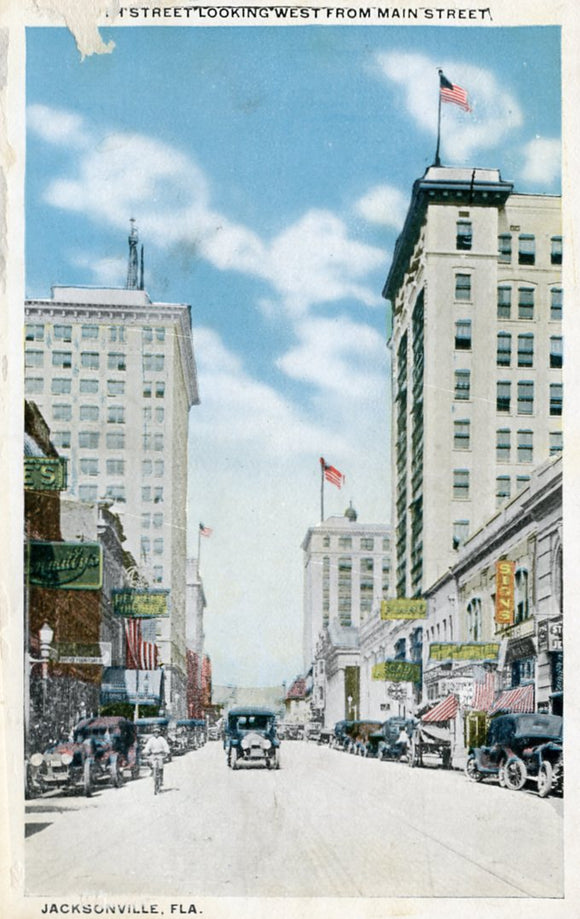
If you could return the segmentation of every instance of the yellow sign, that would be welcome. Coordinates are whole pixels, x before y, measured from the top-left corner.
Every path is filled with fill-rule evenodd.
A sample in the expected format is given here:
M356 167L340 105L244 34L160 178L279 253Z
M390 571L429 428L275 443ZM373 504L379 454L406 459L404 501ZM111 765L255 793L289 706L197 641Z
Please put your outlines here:
M115 616L134 618L150 618L165 617L169 615L168 602L169 591L165 589L151 589L147 590L127 589L113 590L113 611Z
M496 588L495 611L495 622L502 625L510 625L514 622L515 600L515 591L514 580L515 564L513 561L501 560L496 563Z
M390 660L373 666L371 674L373 680L377 680L393 682L419 682L421 678L421 664L416 662Z
M496 660L499 653L499 643L492 642L470 643L431 643L429 646L429 660Z
M395 598L397 599L383 600L381 603L381 619L386 620L413 619L425 619L427 615L427 604L426 600L419 598Z

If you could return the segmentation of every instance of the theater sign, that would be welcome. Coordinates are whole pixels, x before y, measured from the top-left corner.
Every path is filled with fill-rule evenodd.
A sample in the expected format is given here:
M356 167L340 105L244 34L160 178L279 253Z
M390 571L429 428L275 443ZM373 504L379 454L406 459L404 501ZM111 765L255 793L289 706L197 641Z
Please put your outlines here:
M99 590L102 586L102 548L99 543L79 542L53 542L31 541L26 545L27 559L27 573L29 585L47 588L85 590Z

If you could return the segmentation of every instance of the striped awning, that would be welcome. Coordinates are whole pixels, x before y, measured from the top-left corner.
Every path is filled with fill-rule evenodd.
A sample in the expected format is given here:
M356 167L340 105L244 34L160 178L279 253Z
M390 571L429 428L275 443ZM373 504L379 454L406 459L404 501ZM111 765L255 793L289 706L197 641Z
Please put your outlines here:
M534 685L530 683L511 689L502 691L498 696L489 711L490 716L499 712L514 713L531 713L535 711L534 696Z
M475 680L474 685L474 695L471 705L472 711L489 712L494 702L495 690L495 673L491 671L485 673L482 680Z
M443 700L437 704L429 712L422 716L421 721L426 723L443 722L453 719L457 712L459 703L455 694L450 694Z

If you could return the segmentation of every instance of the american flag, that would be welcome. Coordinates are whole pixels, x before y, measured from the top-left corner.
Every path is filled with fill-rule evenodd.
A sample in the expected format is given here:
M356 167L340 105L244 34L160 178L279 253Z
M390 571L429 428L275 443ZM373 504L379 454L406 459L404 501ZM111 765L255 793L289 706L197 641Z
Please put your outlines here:
M126 669L152 670L156 669L158 660L158 648L154 641L144 641L143 638L141 620L137 618L124 619L125 628L126 648Z
M455 104L467 112L471 111L468 100L468 96L466 90L448 80L441 71L439 71L440 81L440 96L442 101Z
M202 536L206 537L210 537L213 533L213 529L204 525L204 524L200 522L199 525L199 531Z
M345 481L345 476L337 469L333 466L326 463L323 457L321 457L320 462L324 475L325 479L339 488L341 488Z

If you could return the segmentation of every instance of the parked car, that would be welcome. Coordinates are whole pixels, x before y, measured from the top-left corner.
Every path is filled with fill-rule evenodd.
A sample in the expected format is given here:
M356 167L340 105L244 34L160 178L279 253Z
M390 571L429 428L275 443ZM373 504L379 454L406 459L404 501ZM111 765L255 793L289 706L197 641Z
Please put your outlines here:
M334 730L334 735L331 742L331 746L336 749L345 750L350 742L351 738L348 732L351 727L354 723L353 721L346 720L342 720L335 723Z
M306 741L317 742L320 736L321 732L321 727L320 723L316 722L310 722L305 725L304 732L304 737Z
M169 744L172 755L181 755L192 750L200 748L205 743L206 727L204 719L179 719L169 728L168 737Z
M318 745L330 745L332 741L334 736L334 732L330 729L322 728L319 736L317 741Z
M468 778L474 782L489 777L496 777L501 785L517 791L523 787L527 780L535 781L540 796L545 797L553 790L563 791L563 720L561 716L539 713L499 715L492 720L488 729L487 744L470 750L465 768Z
M367 747L368 751L367 755L378 759L398 761L408 752L399 741L401 731L405 730L410 740L416 725L416 719L393 716L385 721L378 730L369 735Z
M132 722L124 718L114 716L98 717L82 719L73 730L71 739L63 739L49 746L45 752L32 754L29 761L28 784L35 791L43 792L53 789L80 790L90 797L96 784L108 782L114 786L120 786L125 770L136 778L139 768L138 746L135 728Z
M268 709L258 708L236 708L229 711L225 732L224 742L227 758L227 763L230 768L237 769L241 763L256 762L261 762L268 768L280 769L280 744L276 728L276 716L274 712Z

